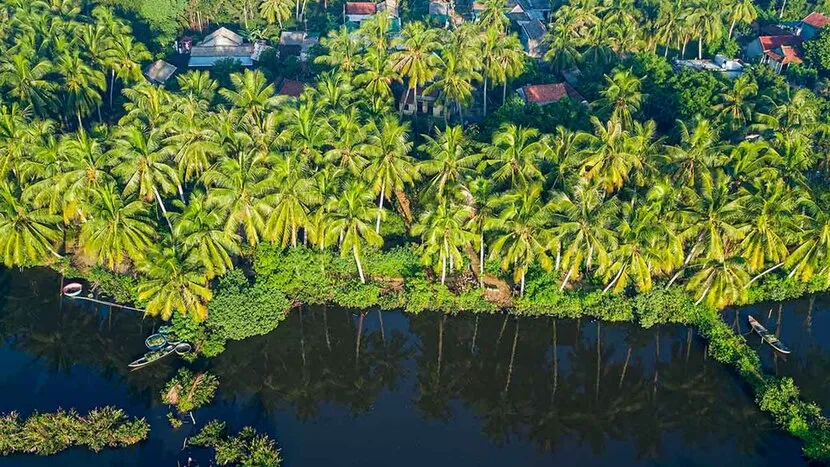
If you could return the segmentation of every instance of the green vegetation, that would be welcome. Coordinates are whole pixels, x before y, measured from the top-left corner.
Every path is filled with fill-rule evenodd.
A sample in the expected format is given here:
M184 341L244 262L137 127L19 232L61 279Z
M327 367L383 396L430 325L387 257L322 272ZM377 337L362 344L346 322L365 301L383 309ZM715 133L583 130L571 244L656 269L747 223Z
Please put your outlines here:
M51 413L34 413L24 420L15 412L0 416L0 455L9 455L19 453L29 453L41 455L52 455L74 446L85 446L96 452L108 447L123 447L136 444L147 438L150 427L145 419L131 419L120 409L113 407L104 407L89 412L85 417L72 410L68 411L61 410Z
M217 420L213 420L205 425L197 435L189 438L188 443L192 445L210 447L215 450L215 461L218 466L231 465L273 467L281 465L282 459L274 441L264 434L260 435L251 427L245 427L238 435L232 436L227 434L225 423Z
M218 379L213 375L207 372L201 373L194 373L186 368L180 368L177 373L167 384L161 393L162 402L176 407L180 414L184 414L189 413L211 402L214 396L219 383Z

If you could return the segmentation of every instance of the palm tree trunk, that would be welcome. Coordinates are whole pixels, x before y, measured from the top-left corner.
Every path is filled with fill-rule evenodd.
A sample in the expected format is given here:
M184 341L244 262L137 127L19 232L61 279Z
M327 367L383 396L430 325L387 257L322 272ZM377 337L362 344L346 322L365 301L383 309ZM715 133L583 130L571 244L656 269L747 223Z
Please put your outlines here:
M362 332L365 316L365 312L360 314L358 324L358 332L356 340L355 353L355 366L357 369L359 362L361 341L362 339Z
M358 270L361 283L366 283L364 274L361 261L360 260L357 247L355 244L353 247L353 252L356 263Z
M784 262L781 262L764 271L756 276L747 283L744 287L744 289L747 289L753 283L758 279L771 272L779 268L784 265Z
M630 359L632 351L632 348L629 344L627 354L621 374L620 379L618 384L618 388L621 388L623 383L624 378L626 374Z
M475 354L476 344L476 340L478 331L479 321L479 314L476 314L474 329L471 345L471 353Z
M625 267L621 265L619 271L615 277L605 288L602 293L604 294L618 281L622 274L625 268Z
M684 37L683 43L681 51L681 59L685 59L685 53L688 42L688 37Z
M80 110L78 110L77 113L78 126L79 130L83 131L83 125Z
M487 112L487 87L488 81L486 76L484 77L483 94L483 116L485 116L486 118Z
M379 202L378 203L378 208L379 210L376 223L376 233L379 234L380 228L381 219L383 207L383 203L385 194L385 179L382 183Z
M733 17L730 27L728 35L728 38L732 38L734 28L736 23L737 17Z
M702 54L703 38L703 34L700 34L698 42L698 59L701 60L702 60Z
M573 269L569 269L569 270L560 287L560 292L563 291L567 284L571 276Z
M153 191L160 208L161 209L166 220L172 236L173 234L173 230L171 222L170 222L168 214L158 191L156 187L153 187Z
M512 377L513 370L516 351L519 331L519 321L517 318L516 322L516 326L514 334L514 338L511 351L511 356L509 362L508 368L508 372L505 385L503 392L505 394L508 392Z
M503 96L502 105L504 105L506 101L506 94L507 80L505 80L505 82L503 84Z
M442 265L441 284L445 285L446 272L447 268L447 260L446 255L442 255Z
M527 270L523 269L521 274L520 285L520 297L523 297L525 288L525 281L526 271Z
M483 288L484 272L484 256L485 250L484 235L482 230L480 237L480 241L479 264L479 283Z
M111 71L109 101L109 107L111 112L113 108L113 97L114 91L115 75L115 71L113 68Z

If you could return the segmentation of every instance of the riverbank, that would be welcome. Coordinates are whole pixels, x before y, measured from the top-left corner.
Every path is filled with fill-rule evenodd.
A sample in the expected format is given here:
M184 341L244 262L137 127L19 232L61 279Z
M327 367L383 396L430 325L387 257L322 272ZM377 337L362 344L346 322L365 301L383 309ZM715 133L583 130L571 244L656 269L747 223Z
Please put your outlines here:
M200 325L187 318L175 317L173 323L180 335L195 343L200 352L209 357L221 353L226 342L269 333L296 304L334 304L349 308L401 309L411 313L432 310L454 313L493 313L505 311L519 315L549 316L563 318L592 318L611 322L632 321L646 328L656 325L675 323L694 326L708 342L708 353L716 360L734 367L753 392L759 408L770 415L781 429L804 441L804 455L815 460L830 461L830 425L818 406L800 398L798 389L790 378L779 378L765 373L756 352L724 323L715 309L696 303L678 284L668 288L658 285L651 291L630 296L605 293L600 289L590 290L590 284L583 284L583 288L560 291L555 276L538 269L528 273L525 296L513 299L509 305L492 303L474 280L457 278L445 285L432 281L413 253L405 248L367 254L366 270L373 272L366 284L357 281L353 263L329 251L322 252L305 248L283 249L262 245L255 253L249 278L238 269L218 281L206 321ZM820 283L803 283L771 274L746 292L746 304L769 300L783 300L821 291ZM119 300L135 296L135 280L96 270L85 276Z

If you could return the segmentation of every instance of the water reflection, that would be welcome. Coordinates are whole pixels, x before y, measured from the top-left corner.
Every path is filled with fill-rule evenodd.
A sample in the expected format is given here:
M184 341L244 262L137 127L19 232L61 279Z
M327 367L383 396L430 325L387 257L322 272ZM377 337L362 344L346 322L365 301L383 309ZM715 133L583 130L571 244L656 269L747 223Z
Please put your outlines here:
M352 312L340 309L297 308L274 333L229 344L225 353L208 364L221 380L219 400L196 415L202 421L219 416L236 428L249 423L279 438L288 466L389 465L546 465L559 461L569 465L764 465L801 463L798 442L777 432L767 417L759 413L742 384L726 368L706 358L704 343L685 327L643 329L636 326L569 320L494 316ZM45 271L7 272L0 280L0 333L6 340L0 358L14 363L0 368L0 391L21 393L0 403L0 410L53 410L56 403L80 408L114 400L112 394L125 391L130 413L152 417L152 440L136 448L140 459L175 461L185 432L170 433L155 399L178 362L169 360L130 374L125 365L141 352L143 339L154 324L133 314L57 301L58 279ZM64 458L68 465L143 465L133 457L111 451L96 457L76 452ZM61 390L72 384L87 385L83 395ZM32 394L21 391L31 378L41 382ZM49 465L46 461L26 457L26 465ZM26 364L36 376L19 378Z

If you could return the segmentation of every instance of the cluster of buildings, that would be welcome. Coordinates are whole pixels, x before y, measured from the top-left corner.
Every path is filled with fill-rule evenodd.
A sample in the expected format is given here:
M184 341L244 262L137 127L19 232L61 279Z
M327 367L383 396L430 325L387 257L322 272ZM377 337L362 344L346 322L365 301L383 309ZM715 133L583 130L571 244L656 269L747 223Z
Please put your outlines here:
M830 17L817 12L812 12L803 19L797 22L762 28L758 38L749 43L745 50L745 54L748 60L752 60L769 66L778 73L783 72L791 64L798 64L803 62L802 53L802 42L812 39L826 26L830 23Z

